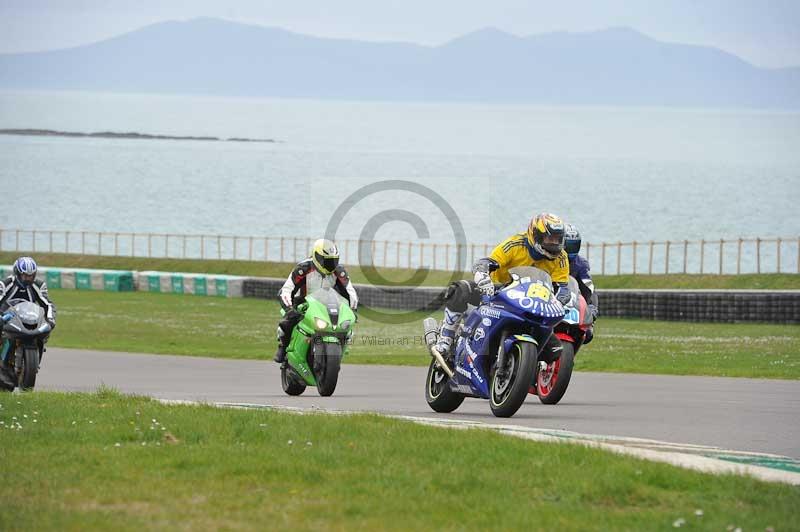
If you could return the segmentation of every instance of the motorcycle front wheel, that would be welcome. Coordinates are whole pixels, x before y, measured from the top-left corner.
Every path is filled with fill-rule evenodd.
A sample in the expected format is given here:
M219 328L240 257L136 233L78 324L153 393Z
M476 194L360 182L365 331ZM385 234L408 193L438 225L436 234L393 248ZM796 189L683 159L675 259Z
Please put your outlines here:
M492 368L490 383L490 406L493 414L497 417L510 417L514 415L523 403L527 395L529 386L534 372L537 355L536 345L526 342L516 342L509 353L505 357L505 367L501 370L496 365Z

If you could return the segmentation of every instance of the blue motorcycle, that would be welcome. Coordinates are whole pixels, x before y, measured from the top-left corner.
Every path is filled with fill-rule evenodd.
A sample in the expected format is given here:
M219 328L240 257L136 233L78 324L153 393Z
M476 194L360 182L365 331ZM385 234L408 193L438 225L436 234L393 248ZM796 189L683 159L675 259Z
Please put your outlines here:
M492 412L496 417L509 417L515 414L524 402L534 375L539 353L551 334L555 325L563 319L566 312L553 293L551 277L545 272L533 267L511 269L512 282L501 288L491 297L484 297L480 305L465 314L456 338L451 356L446 360L435 350L430 351L434 357L428 370L425 393L427 403L436 412L448 413L457 409L466 397L489 399ZM438 329L433 318L427 318L425 325L427 343L431 346L437 339L429 333Z

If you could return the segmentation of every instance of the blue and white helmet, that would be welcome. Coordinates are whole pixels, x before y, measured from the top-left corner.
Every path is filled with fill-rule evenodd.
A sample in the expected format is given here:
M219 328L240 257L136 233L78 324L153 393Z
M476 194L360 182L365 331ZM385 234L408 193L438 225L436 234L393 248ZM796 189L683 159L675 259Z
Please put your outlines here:
M565 228L565 249L570 259L574 259L578 254L580 250L582 241L580 233L575 225L571 224L567 224Z
M16 282L24 287L30 285L35 279L37 271L37 265L34 259L30 257L20 257L15 262L13 266L13 271Z

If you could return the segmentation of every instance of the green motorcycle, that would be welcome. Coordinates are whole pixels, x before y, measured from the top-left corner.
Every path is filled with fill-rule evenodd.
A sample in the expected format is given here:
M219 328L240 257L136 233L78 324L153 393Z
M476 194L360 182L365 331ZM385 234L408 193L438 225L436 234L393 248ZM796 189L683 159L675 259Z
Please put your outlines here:
M294 329L287 350L287 361L281 365L281 381L283 390L286 394L295 396L302 394L309 385L316 386L321 396L331 396L336 388L342 358L349 350L348 346L357 317L349 305L348 301L332 288L322 287L307 295L304 303L300 304L297 309L304 317Z

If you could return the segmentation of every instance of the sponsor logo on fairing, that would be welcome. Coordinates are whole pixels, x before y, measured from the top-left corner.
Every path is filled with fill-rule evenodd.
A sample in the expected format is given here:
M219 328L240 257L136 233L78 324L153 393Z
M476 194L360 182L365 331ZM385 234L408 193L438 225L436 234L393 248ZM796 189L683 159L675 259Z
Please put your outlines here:
M479 311L481 316L490 318L499 319L501 314L499 310L491 307L482 306Z
M479 341L486 337L484 329L479 327L475 331L474 336L473 336L476 341Z
M483 318L482 320L482 324L487 327L489 327L491 326L493 322L488 318Z
M457 366L456 368L456 372L467 378L471 378L471 373L462 367L461 366Z

